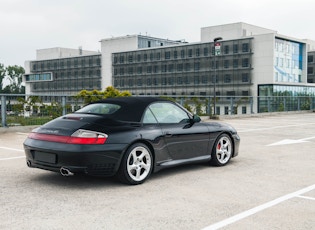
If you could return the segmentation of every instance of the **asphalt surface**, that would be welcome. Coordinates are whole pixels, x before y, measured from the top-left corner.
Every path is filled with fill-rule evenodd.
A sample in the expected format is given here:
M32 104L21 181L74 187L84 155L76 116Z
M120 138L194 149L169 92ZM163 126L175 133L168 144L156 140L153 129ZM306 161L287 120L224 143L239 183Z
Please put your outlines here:
M32 127L0 128L0 229L158 229L293 229L315 229L315 113L295 113L266 116L246 117L219 120L233 125L238 131L241 138L239 157L234 158L226 167L215 167L204 164L188 165L161 171L151 176L143 185L129 186L121 184L113 178L98 178L83 176L63 177L59 174L37 169L31 169L26 166L22 144Z

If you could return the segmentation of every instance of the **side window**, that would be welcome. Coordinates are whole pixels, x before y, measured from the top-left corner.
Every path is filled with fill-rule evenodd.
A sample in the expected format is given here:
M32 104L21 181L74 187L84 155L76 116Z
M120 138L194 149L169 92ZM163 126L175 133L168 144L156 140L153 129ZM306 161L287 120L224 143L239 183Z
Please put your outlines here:
M149 106L150 109L160 124L161 123L176 124L176 123L187 122L189 121L189 117L187 113L184 110L177 106L171 103L163 102L158 102L160 103L155 103Z
M157 121L149 108L147 108L144 114L143 120L143 124L156 124L157 122Z

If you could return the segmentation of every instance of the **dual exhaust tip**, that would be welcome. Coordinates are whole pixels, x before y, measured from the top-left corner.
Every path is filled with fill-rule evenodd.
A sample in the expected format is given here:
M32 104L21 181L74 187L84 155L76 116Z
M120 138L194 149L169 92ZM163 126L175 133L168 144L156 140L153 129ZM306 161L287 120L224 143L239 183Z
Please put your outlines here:
M69 170L69 169L65 167L61 167L60 170L60 172L62 176L67 176L65 177L69 176L73 176L75 174Z

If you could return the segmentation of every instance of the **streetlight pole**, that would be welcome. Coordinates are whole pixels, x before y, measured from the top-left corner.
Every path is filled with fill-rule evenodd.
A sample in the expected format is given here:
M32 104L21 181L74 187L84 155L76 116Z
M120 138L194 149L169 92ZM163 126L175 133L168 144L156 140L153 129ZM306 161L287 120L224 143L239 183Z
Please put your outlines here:
M216 39L215 37L213 41L214 43L214 101L213 116L217 115L216 114L216 81L217 79L216 74L216 56L221 54L221 50L220 52L221 47L220 43L217 41L222 40L222 37L216 37Z

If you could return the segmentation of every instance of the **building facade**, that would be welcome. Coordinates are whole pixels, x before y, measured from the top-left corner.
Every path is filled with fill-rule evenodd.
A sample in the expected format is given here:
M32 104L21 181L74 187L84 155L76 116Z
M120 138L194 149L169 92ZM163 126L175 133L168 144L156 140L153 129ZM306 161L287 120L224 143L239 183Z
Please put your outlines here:
M185 96L195 96L214 100L214 94L216 98L215 114L224 114L231 113L230 104L235 102L242 105L232 113L255 113L281 109L274 107L268 97L291 95L299 97L314 96L315 59L315 41L298 39L282 35L276 31L240 22L225 25L213 26L201 28L201 41L196 43L189 43L182 41L175 41L140 35L130 35L105 39L101 39L101 53L87 51L57 48L41 50L37 54L37 60L26 62L26 71L25 78L27 94L44 93L63 93L72 95L83 89L91 90L93 89L102 90L111 85L120 90L128 90L134 95L160 95L176 97ZM284 98L283 106L293 110L299 109L303 105L313 102L298 101L297 105L291 107Z
M312 52L308 52L308 57L307 62L308 60L307 77L308 75L307 79L307 82L310 83L315 83L315 51L310 51Z
M101 71L101 54L96 52L72 49L56 48L51 49L37 50L37 60L29 61L26 62L26 73L24 76L24 80L26 87L26 94L31 95L48 95L43 97L43 101L59 101L58 97L54 97L54 95L74 95L83 89L90 90L96 89L101 91L101 84L102 80Z

